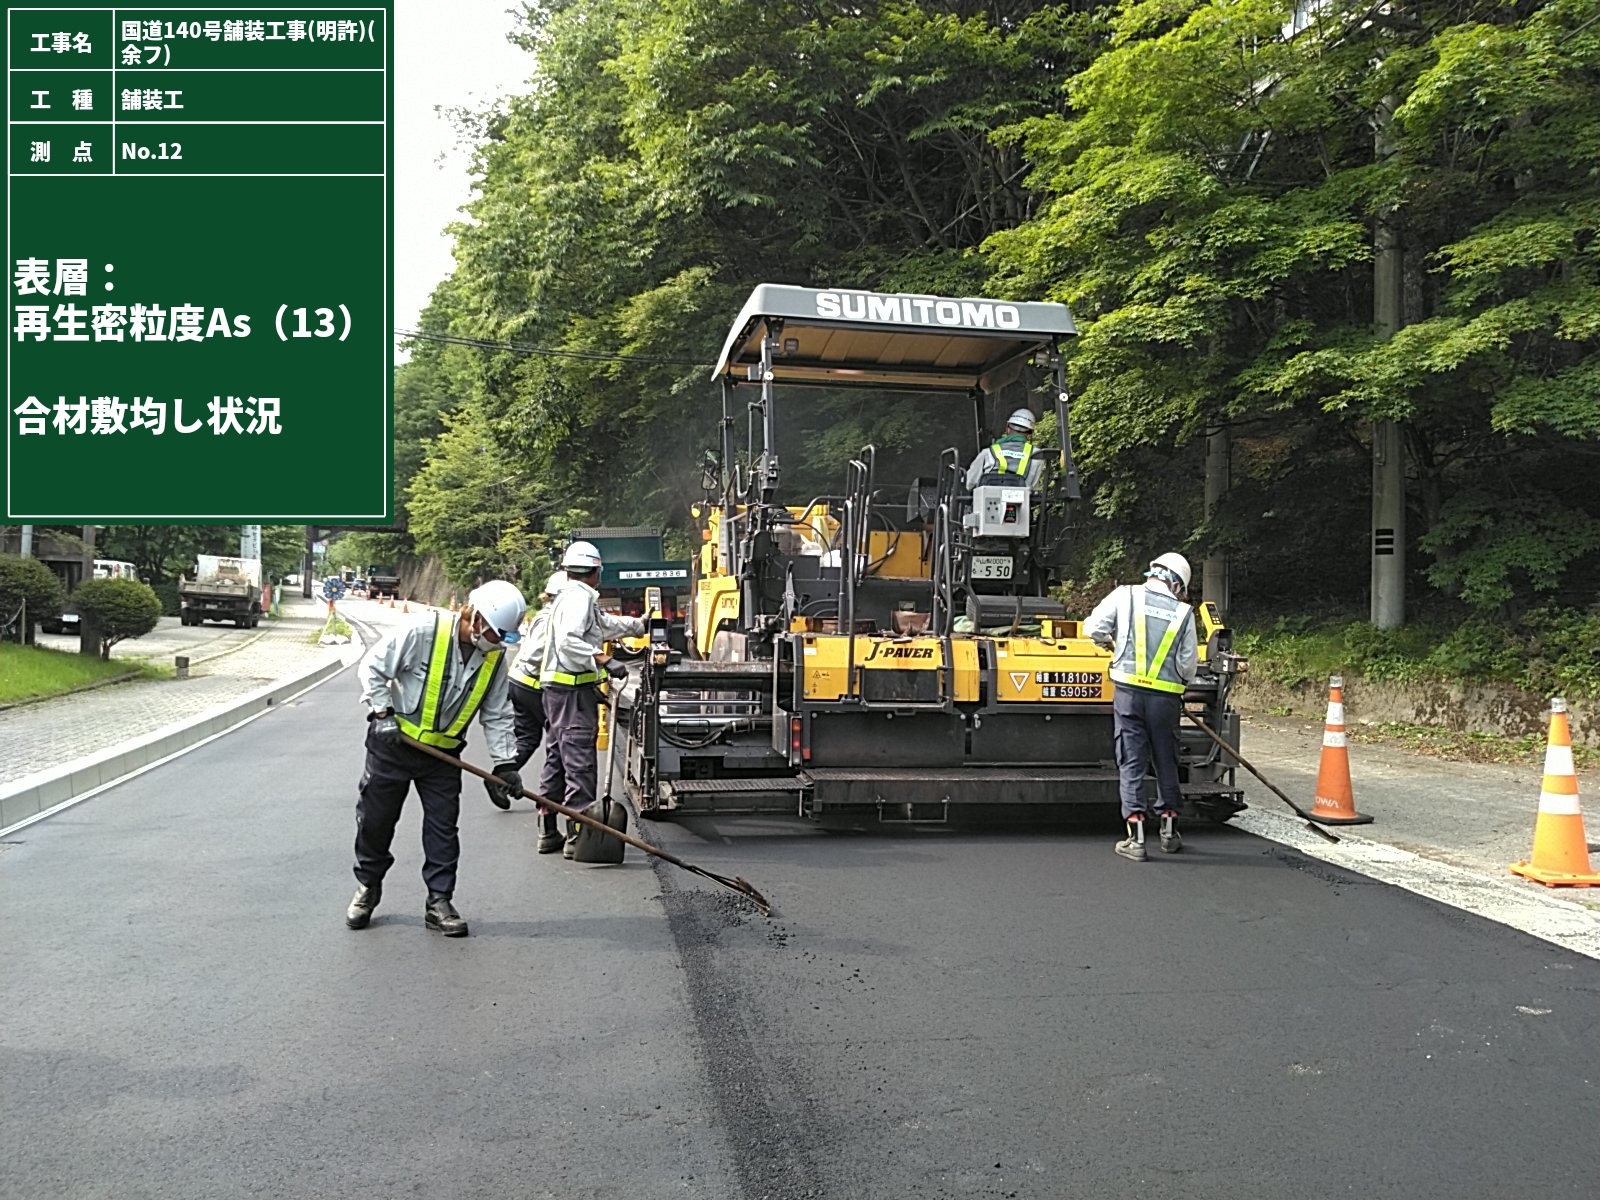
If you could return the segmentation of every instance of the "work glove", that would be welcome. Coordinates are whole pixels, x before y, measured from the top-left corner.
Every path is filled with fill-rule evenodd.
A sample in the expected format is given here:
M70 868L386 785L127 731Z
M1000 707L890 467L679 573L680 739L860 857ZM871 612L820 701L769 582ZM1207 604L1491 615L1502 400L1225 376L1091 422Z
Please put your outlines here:
M484 781L490 799L498 808L509 809L512 797L521 797L523 784L519 771L513 763L498 764L493 770L498 782Z
M400 745L403 741L403 736L397 719L392 712L383 716L371 718L371 731L374 737L381 742L390 745Z
M627 666L614 657L608 658L603 668L612 679L620 681L626 679L628 675Z

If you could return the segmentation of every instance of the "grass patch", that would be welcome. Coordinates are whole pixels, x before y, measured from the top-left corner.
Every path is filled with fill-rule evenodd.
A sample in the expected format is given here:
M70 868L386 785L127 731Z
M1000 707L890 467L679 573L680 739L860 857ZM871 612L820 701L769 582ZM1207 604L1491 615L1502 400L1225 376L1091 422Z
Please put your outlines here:
M61 694L98 681L131 674L143 678L160 678L162 673L157 669L127 660L100 661L97 657L68 652L0 642L0 704Z
M1576 610L1548 608L1531 611L1514 624L1471 618L1453 623L1421 622L1386 632L1360 620L1283 617L1258 625L1241 620L1235 646L1250 659L1250 672L1285 687L1324 682L1330 674L1352 674L1370 682L1402 684L1418 682L1501 682L1538 695L1590 699L1600 696L1600 616Z
M322 637L329 635L344 636L353 640L354 636L352 628L348 622L336 612L332 612L323 626L308 639L312 644L320 644Z

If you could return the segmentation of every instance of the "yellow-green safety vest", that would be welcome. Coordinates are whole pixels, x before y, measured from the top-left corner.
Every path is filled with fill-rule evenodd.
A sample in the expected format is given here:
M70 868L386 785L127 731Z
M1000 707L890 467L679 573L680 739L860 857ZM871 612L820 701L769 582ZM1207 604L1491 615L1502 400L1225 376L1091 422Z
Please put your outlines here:
M502 651L494 650L486 654L470 692L453 721L443 730L437 729L438 713L448 655L454 651L449 642L456 622L442 620L440 615L435 616L435 630L419 722L415 724L395 714L401 730L414 740L443 749L459 749L464 743L462 733L481 704Z
M1134 671L1130 673L1113 668L1109 673L1114 681L1165 692L1181 694L1187 689L1184 683L1160 679L1159 674L1184 623L1192 615L1188 606L1182 606L1168 625L1158 646L1153 660L1149 658L1143 588L1135 586L1132 595L1132 619L1134 639Z
M996 473L1003 474L1009 473L1007 459L1002 449L1001 442L995 441L991 446L991 453L996 463ZM1033 448L1033 444L1030 440L1024 442L1016 471L1020 475L1025 474L1030 461Z

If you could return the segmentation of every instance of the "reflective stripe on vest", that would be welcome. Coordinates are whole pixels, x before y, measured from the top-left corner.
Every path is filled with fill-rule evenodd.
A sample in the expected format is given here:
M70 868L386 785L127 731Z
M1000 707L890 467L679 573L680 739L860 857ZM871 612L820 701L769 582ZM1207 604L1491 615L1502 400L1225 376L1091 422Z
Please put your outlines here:
M419 722L414 724L396 715L401 731L414 740L443 749L458 749L465 741L460 735L480 705L502 651L498 650L487 652L469 694L456 717L442 732L436 728L447 657L453 651L450 642L455 622L442 620L440 615L436 615L434 636L425 687L424 700Z
M1114 681L1165 692L1182 694L1185 690L1185 683L1159 679L1159 672L1164 664L1190 610L1184 605L1168 625L1159 644L1153 661L1149 659L1143 587L1135 587L1132 596L1132 619L1134 638L1134 673L1111 669L1110 674Z
M596 682L599 678L599 672L588 672L574 675L569 673L556 671L551 673L547 682L569 686L578 686Z
M1008 463L1000 442L996 441L991 446L990 451L996 462L996 473L1003 474L1009 473ZM1021 450L1021 456L1016 469L1016 474L1021 475L1025 473L1030 461L1033 448L1032 441L1025 441Z
M540 682L537 676L523 671L513 671L510 676L513 680L530 688L537 689L540 687Z

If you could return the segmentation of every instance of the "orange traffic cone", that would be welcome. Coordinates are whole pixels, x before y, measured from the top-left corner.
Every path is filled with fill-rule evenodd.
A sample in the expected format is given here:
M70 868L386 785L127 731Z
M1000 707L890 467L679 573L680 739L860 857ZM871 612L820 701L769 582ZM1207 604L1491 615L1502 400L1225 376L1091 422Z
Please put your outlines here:
M1342 695L1342 676L1332 676L1330 680L1330 693L1317 783L1311 818L1318 823L1329 825L1349 825L1371 823L1374 819L1355 810L1350 774Z
M455 594L452 594L449 604L449 611L454 612L458 611L457 600Z
M1556 698L1551 700L1551 712L1543 780L1536 824L1532 860L1512 864L1510 871L1546 886L1600 886L1600 875L1592 872L1580 806L1571 746L1569 721L1564 699Z
M408 599L402 603L402 614L409 614L409 603Z

